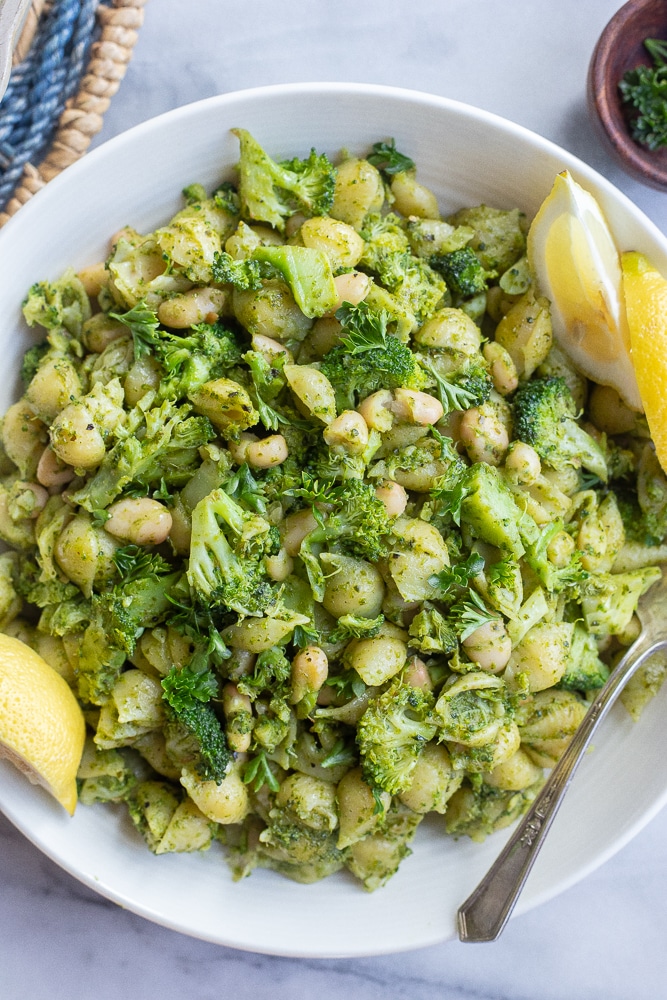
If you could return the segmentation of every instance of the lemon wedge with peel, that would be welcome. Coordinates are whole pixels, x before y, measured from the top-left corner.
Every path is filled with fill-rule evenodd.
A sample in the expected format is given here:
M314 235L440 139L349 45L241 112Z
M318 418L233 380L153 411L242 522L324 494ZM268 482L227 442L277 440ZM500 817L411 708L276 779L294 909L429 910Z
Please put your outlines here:
M85 724L81 708L65 680L31 648L15 638L0 633L0 756L6 757L33 781L45 787L70 814L74 813L77 800L76 776L84 745Z
M635 252L622 253L621 260L624 298L630 334L631 349L638 383L650 431L662 469L667 471L667 281L642 253Z
M575 181L567 170L557 175L552 190L540 207L530 227L527 243L528 258L540 290L550 300L554 338L581 372L595 382L613 387L632 410L642 411L643 407L631 356L631 345L621 287L621 271L619 254L605 218L595 198Z

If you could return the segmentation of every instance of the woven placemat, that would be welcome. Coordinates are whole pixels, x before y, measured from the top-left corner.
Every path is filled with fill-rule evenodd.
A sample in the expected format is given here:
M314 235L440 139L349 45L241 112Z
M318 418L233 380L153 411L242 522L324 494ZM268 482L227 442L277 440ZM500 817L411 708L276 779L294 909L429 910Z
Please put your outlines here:
M0 226L4 225L19 208L51 179L84 154L103 123L103 117L124 76L144 19L143 0L33 0L16 49L12 77L0 107L0 209Z

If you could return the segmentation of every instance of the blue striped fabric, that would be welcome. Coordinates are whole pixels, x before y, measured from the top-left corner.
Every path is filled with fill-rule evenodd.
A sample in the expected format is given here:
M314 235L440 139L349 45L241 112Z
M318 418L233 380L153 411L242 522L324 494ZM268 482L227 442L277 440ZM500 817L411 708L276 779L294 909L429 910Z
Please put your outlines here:
M96 22L95 13L99 4L106 0L57 0L41 18L30 52L22 63L14 68L5 94L0 103L0 210L6 205L20 180L26 163L38 164L46 153L57 127L58 121L68 99L75 94L85 69Z

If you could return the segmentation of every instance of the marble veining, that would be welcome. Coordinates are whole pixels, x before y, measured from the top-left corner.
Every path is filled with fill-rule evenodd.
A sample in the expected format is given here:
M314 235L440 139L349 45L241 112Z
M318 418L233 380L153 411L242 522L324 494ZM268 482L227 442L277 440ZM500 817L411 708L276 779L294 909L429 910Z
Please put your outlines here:
M491 945L449 944L387 957L349 960L294 960L238 952L182 936L118 908L62 872L0 816L0 1000L114 1000L192 998L201 1000L317 997L324 1000L351 995L357 1000L644 1000L667 996L667 811L615 857L586 880L535 911L512 921L499 942ZM273 83L312 80L368 81L419 89L466 101L514 120L562 144L617 184L663 229L667 228L667 198L626 177L598 144L585 112L585 82L588 60L599 33L621 0L516 0L503 4L494 0L324 0L224 0L153 0L146 6L146 22L127 76L107 115L98 143L153 115L193 100L234 89Z

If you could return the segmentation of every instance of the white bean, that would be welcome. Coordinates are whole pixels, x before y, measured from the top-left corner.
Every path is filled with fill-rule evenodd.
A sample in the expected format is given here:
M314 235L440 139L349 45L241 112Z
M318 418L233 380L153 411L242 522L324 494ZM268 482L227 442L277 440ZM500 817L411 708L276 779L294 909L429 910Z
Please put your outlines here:
M376 496L381 500L389 517L397 517L403 514L406 508L408 500L408 494L404 487L394 481L387 481L376 487L375 492Z
M104 526L106 531L115 537L140 545L155 545L164 542L168 536L172 525L172 517L167 508L157 501L146 497L123 499L111 505L108 509L109 517Z
M298 555L302 540L317 526L317 522L310 508L292 513L288 515L281 526L283 537L283 545L286 552L290 557Z
M518 377L515 365L508 351L499 343L492 341L484 345L483 352L484 357L490 366L490 374L497 392L504 396L514 391L518 385Z
M246 461L251 467L261 469L271 468L282 464L288 456L288 446L283 434L274 434L260 440L249 443L246 449Z
M38 462L36 475L39 483L48 488L53 487L62 486L71 481L75 476L75 471L71 466L65 465L60 461L53 450L50 445L44 449Z
M512 645L503 622L500 619L486 623L478 628L465 639L462 644L470 660L475 663L483 670L487 670L492 673L498 673L504 669L510 658L512 650Z
M382 389L367 396L358 406L358 411L363 417L368 427L383 433L391 429L394 419L392 411L393 399L392 393L386 389Z
M435 425L444 415L444 408L441 402L435 397L425 392L404 388L397 388L393 394L392 410L398 420L421 426Z
M505 459L505 468L513 482L529 485L535 482L541 474L541 461L539 455L530 445L518 441L511 444Z
M334 279L334 283L338 297L336 304L330 312L330 315L334 315L337 310L346 302L355 306L365 299L369 292L371 287L371 279L363 272L354 271L337 275Z

